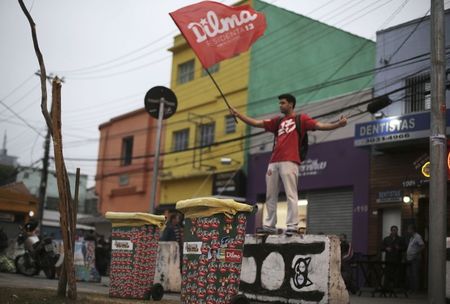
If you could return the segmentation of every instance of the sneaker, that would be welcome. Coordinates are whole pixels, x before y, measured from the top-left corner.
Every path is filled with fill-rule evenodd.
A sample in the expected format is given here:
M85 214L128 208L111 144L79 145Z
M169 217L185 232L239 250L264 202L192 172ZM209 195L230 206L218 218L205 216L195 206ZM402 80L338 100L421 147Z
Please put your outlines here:
M260 227L256 229L256 233L259 234L265 234L270 235L277 234L277 230L274 228L272 228L264 226L265 227Z
M285 235L289 237L295 235L300 235L298 229L291 228L287 228L285 231Z

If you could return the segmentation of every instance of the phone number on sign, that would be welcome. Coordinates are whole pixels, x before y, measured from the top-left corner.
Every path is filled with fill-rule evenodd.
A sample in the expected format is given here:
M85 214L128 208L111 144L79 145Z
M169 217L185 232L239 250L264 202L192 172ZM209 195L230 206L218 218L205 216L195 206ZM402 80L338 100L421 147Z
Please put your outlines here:
M404 133L402 134L398 134L383 136L378 137L374 138L370 138L366 139L367 143L378 143L382 142L391 141L402 140L411 138L409 133Z

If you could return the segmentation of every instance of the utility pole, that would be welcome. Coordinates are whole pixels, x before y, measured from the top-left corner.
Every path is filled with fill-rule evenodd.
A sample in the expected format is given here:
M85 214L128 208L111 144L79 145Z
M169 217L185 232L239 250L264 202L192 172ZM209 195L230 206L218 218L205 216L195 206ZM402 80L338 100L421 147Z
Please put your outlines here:
M445 71L446 67L445 46L445 27L444 0L431 0L431 118L430 157L431 173L430 177L429 226L429 276L428 291L429 303L440 303L444 304L446 301L446 249L447 215L447 164L446 160L447 150L446 125L446 99L445 95L446 85L446 78Z
M48 176L49 155L50 145L50 132L48 128L47 127L47 132L44 143L44 155L42 159L42 164L41 177L39 189L39 209L38 216L40 226L42 226L42 224L44 208L46 192Z
M44 143L44 154L42 160L42 167L40 183L39 190L39 202L38 221L41 227L42 225L45 201L48 176L49 157L50 147L50 140L51 134L49 129L47 126L47 131ZM52 81L55 76L51 74L46 76L51 86ZM40 77L40 70L34 74Z

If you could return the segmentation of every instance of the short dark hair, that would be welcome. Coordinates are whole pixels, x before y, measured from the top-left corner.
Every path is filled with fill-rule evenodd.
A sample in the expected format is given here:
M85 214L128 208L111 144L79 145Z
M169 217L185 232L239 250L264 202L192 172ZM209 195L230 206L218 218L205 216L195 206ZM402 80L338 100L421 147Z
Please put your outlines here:
M293 95L289 94L282 94L278 96L278 98L279 100L284 99L288 101L288 102L293 104L293 108L295 107L296 103L296 99Z
M394 225L392 225L390 229L391 230L395 228L395 230L396 228L398 232L398 226Z

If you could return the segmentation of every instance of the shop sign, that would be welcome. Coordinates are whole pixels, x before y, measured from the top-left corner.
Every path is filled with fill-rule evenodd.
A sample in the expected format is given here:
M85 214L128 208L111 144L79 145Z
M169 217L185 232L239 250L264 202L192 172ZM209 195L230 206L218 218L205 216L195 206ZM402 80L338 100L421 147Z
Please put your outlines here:
M416 188L428 183L429 183L429 180L417 179L410 179L408 180L404 180L402 183L402 187L405 188Z
M407 115L390 117L368 122L356 124L355 128L354 145L357 146L364 146L409 140L421 138L425 138L430 136L430 112L422 112ZM447 129L447 133L449 132L450 118L450 110L447 110L447 117L446 121Z
M398 202L402 202L403 196L403 194L401 190L388 190L390 191L386 191L378 192L378 197L376 200L377 203L385 203Z
M213 177L213 195L224 195L241 197L245 197L245 187L246 183L245 180L245 176L241 169L238 171L233 171L215 174Z
M299 176L312 176L319 175L326 169L327 165L327 161L321 161L318 159L306 159L306 160L302 162L299 168Z
M430 159L428 153L425 153L423 154L413 162L413 164L416 170L420 170L429 160Z

